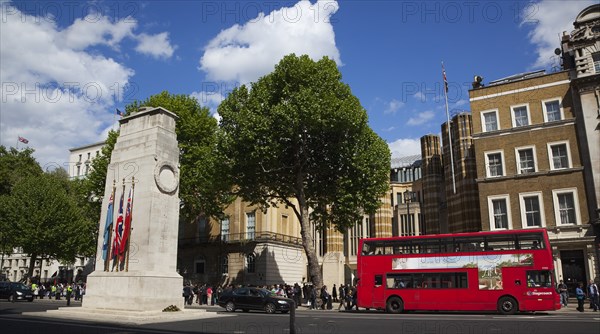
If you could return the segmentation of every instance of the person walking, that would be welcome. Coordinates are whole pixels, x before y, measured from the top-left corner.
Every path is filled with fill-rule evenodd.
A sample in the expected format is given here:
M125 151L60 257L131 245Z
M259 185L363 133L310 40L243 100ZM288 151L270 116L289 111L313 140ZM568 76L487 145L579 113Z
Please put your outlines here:
M595 312L597 312L600 307L599 302L599 292L598 287L593 280L589 280L588 289L588 296L590 300L590 304Z
M316 300L316 287L312 286L310 286L309 289L310 308L311 309L317 309Z
M576 296L578 304L577 310L580 312L584 312L584 306L585 294L583 290L583 283L580 282L577 287L575 293L576 291Z
M337 302L338 300L338 298L336 285L335 283L332 288L331 297L332 295L333 302Z

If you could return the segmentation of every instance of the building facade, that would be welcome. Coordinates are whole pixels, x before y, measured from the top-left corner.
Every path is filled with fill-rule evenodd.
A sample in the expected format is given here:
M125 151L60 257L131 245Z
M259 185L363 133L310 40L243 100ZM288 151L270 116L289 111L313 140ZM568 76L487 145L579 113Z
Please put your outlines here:
M220 220L200 218L191 223L181 222L180 229L178 261L179 273L188 281L219 285L238 284L262 285L304 283L311 282L308 272L308 265L301 238L300 223L291 208L281 207L270 207L265 212L237 198L224 212ZM325 286L354 283L356 279L358 243L361 238L422 234L424 229L420 206L422 190L420 186L421 170L419 155L393 160L390 173L392 181L388 193L381 198L382 205L374 214L364 215L362 221L343 233L331 227L323 230L311 228L312 245L318 257Z
M93 159L101 154L101 150L105 143L106 142L100 142L92 144L83 146L69 149L68 173L71 178L82 178L86 176L91 170L91 165Z
M482 86L469 91L473 121L473 136L477 166L477 180L481 213L482 231L494 230L544 228L548 230L553 250L557 277L570 284L596 277L597 261L594 250L594 234L587 208L587 201L583 162L580 154L575 111L571 94L571 82L568 71L546 74L542 70L513 76L492 82L486 87Z
M445 166L445 194L447 206L447 233L475 232L481 230L478 187L476 181L476 165L475 152L472 134L473 130L471 113L461 112L452 117L450 124L450 137L448 132L448 123L442 124L442 133L443 153L442 160ZM449 153L452 148L452 157ZM450 138L452 142L450 146Z

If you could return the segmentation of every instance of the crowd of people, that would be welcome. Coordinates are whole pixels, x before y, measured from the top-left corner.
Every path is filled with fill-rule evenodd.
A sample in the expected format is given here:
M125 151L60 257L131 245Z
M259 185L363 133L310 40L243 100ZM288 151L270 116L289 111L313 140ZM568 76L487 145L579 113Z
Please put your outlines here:
M43 299L45 298L59 300L63 298L67 301L67 305L70 305L71 298L80 302L85 294L86 285L84 282L74 283L61 283L57 282L51 283L39 283L33 282L29 285L33 293L34 299Z
M278 284L266 286L258 286L258 288L264 288L276 295L295 300L296 307L304 305L312 309L333 309L333 303L339 303L338 310L342 310L342 306L346 310L358 309L357 302L357 293L356 286L344 285L343 284L338 287L334 284L330 293L327 286L325 285L318 289L311 284L306 283L302 285L296 283L292 285L286 284ZM240 286L230 285L222 287L199 283L194 284L186 283L183 288L182 296L187 305L197 304L200 305L216 305L222 292L227 289L232 289Z

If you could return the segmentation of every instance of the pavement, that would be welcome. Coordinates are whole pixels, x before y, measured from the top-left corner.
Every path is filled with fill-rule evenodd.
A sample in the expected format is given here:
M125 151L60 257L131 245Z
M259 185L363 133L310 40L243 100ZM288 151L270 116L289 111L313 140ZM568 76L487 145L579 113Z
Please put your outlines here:
M310 309L310 306L307 304L303 304L296 309L298 310L307 310L317 312L344 312L346 311L344 307L338 310L339 302L333 302L332 305L333 306L331 310L325 309ZM572 313L582 313L577 310L577 302L575 298L570 298L567 306L555 311L551 311L549 312ZM194 304L185 306L186 309L202 309L216 311L223 311L223 308L217 305L207 305L205 304L201 305L194 303ZM59 306L66 306L66 299L57 300L53 299L48 299L46 298L41 300L37 299L33 302L41 302L63 304ZM589 308L589 299L584 303L585 309L583 313L595 313L600 315L600 311L596 312ZM77 307L81 305L81 301L74 301L72 298L71 302L71 306ZM365 310L363 307L361 310Z

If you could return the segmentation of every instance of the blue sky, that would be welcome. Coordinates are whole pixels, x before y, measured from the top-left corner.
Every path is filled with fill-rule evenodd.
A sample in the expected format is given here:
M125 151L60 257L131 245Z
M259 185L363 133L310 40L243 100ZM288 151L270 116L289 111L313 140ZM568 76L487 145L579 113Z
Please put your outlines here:
M337 62L343 78L368 112L371 128L389 143L394 156L420 154L419 138L428 133L438 134L446 118L442 85L441 62L444 62L450 89L449 98L451 112L469 110L468 91L474 75L483 76L484 83L517 73L540 69L553 70L560 62L553 54L562 31L570 32L576 15L593 1L368 1L364 0L344 1L96 1L88 2L62 1L0 1L0 80L2 84L2 99L0 103L0 145L16 146L18 135L27 138L39 163L64 166L68 159L68 149L103 140L108 130L116 125L114 113L133 100L140 100L164 90L195 96L215 113L218 104L234 86L251 82L270 72L282 56L289 53L307 54L316 59L328 56Z

